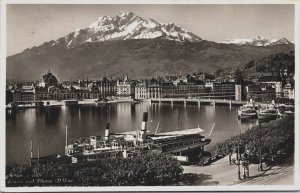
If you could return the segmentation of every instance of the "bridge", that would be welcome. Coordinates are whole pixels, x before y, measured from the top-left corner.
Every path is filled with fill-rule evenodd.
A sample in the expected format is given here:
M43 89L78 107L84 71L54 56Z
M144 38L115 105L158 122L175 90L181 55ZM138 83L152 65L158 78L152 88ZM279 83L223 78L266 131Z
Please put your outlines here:
M210 104L214 106L214 107L219 104L222 105L229 105L230 109L232 105L239 106L243 105L247 103L246 101L239 101L224 99L210 99L192 98L151 98L150 101L152 103L167 103L171 104L172 107L174 103L179 104L184 104L185 108L187 104L197 104L200 109L201 104Z

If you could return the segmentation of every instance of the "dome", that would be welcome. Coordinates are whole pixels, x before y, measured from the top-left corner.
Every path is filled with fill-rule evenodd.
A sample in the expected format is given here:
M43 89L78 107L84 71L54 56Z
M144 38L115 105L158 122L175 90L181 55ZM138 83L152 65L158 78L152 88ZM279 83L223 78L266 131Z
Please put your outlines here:
M58 83L57 79L50 71L49 69L49 72L47 74L43 75L42 80L42 82L46 84L47 85L54 85Z

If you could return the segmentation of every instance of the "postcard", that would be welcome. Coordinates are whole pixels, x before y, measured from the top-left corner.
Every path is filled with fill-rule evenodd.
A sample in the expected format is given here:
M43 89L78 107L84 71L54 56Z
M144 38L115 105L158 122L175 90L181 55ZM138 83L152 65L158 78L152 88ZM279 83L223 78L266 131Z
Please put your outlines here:
M204 191L267 190L299 190L299 118L299 82L299 2L285 1L259 3L219 1L212 2L202 1L113 1L7 1L1 1L1 97L3 104L1 110L1 191L7 192L50 191Z

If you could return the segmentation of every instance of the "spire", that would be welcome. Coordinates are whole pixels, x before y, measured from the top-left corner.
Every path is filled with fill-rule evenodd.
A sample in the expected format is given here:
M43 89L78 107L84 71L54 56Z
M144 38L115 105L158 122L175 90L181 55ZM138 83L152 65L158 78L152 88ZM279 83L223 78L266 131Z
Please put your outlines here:
M128 74L126 73L125 75L124 82L128 81Z

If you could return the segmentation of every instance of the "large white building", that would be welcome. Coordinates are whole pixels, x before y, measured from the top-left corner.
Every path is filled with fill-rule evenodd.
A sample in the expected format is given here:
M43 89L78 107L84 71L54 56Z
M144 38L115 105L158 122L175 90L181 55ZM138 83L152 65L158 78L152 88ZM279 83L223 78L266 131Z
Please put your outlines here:
M291 83L289 81L285 86L283 90L284 92L284 97L288 98L289 99L295 99L295 95L294 88L293 88Z
M129 79L127 73L124 78L125 79L118 79L117 82L117 97L121 100L130 100L134 99L135 93L135 84L131 81Z

